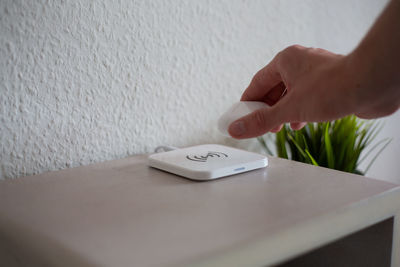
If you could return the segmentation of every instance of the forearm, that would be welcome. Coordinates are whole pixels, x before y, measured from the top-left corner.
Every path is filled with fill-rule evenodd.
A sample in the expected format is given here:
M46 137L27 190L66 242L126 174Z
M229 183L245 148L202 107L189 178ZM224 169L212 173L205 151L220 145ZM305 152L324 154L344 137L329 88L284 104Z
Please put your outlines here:
M392 113L397 110L400 104L400 0L392 0L387 6L368 33L360 44L349 56L351 72L355 73L355 84L358 100L358 104L360 108L358 111L362 117L370 117L368 109L372 108L375 112L379 112L383 115L387 115Z

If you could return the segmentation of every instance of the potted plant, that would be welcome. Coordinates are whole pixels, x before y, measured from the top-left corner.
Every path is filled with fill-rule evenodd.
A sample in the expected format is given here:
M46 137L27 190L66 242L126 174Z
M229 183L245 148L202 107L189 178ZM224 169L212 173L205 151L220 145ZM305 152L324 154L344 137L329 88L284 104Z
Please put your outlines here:
M347 172L361 174L366 173L380 153L384 150L391 140L387 138L379 141L375 145L371 146L371 142L375 139L381 128L381 124L375 121L367 121L358 119L356 116L352 115L332 122L314 123L307 124L303 129L296 131L292 130L289 126L285 125L280 132L276 133L274 142L276 150L276 155L279 157L293 160ZM269 146L269 138L273 134L268 134L267 136L257 138L268 154L273 155L272 151ZM360 163L369 155L375 152L375 154L364 171L359 170ZM366 151L361 158L362 151Z

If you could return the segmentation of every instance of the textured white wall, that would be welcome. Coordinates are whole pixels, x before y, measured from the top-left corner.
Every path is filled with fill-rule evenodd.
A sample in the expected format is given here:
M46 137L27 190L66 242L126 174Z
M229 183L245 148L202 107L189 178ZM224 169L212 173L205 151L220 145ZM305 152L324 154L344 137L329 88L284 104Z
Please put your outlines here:
M113 1L41 1L1 0L0 5L0 125L0 178L21 176L117 158L151 151L159 144L182 146L204 143L233 143L218 135L215 125L219 114L237 100L254 73L271 59L276 52L293 43L321 47L345 54L355 46L381 10L386 1L368 0L339 1L319 0L291 1L287 0L253 1L135 1L128 0ZM387 135L398 135L398 128L391 128ZM234 144L245 147L250 143L245 141ZM396 166L392 169L398 172L400 167Z

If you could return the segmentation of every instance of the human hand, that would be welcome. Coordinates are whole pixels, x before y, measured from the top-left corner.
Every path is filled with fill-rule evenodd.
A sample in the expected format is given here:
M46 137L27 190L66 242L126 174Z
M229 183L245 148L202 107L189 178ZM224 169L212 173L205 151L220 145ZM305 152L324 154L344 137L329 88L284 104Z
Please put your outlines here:
M256 74L242 96L241 101L263 101L272 107L256 111L232 123L229 128L229 133L236 138L248 138L261 135L269 131L276 132L280 130L283 123L290 123L293 129L300 129L308 122L328 121L342 117L353 112L356 104L354 90L349 90L354 82L348 74L348 63L345 56L335 54L325 50L312 48L307 48L297 45L289 47L277 54L273 60Z
M400 61L400 36L399 32L400 20L400 0L391 0L363 40L353 52L346 56L338 55L322 49L307 48L300 46L291 46L278 53L272 61L255 75L250 84L243 94L241 100L246 101L263 101L273 107L256 111L232 123L227 131L235 138L248 138L258 136L270 131L276 132L280 130L283 123L290 123L293 129L301 129L308 122L330 121L351 114L368 119L390 115L400 108L400 78L398 65Z

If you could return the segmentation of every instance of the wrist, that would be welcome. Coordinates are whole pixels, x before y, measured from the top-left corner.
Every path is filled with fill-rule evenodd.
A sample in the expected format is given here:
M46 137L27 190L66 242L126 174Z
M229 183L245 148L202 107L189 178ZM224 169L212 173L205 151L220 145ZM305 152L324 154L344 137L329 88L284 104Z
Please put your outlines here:
M357 116L368 119L376 118L389 115L396 111L399 107L400 101L400 82L397 75L392 72L393 68L389 68L382 62L382 58L367 44L361 44L359 47L346 57L346 72L349 78L351 79L348 85L348 90L352 92L354 107L354 112Z
M365 108L368 104L370 96L366 93L369 82L366 78L367 68L355 54L352 53L342 57L333 65L334 67L331 75L329 76L336 80L335 87L330 89L340 92L337 95L341 98L335 100L341 102L341 108L345 116L346 115L356 113Z
M366 107L370 103L373 98L373 86L370 82L374 81L370 79L371 72L371 68L369 60L365 60L362 52L357 49L345 57L345 67L344 67L348 80L347 89L350 93L349 94L352 98L354 113L358 112Z

